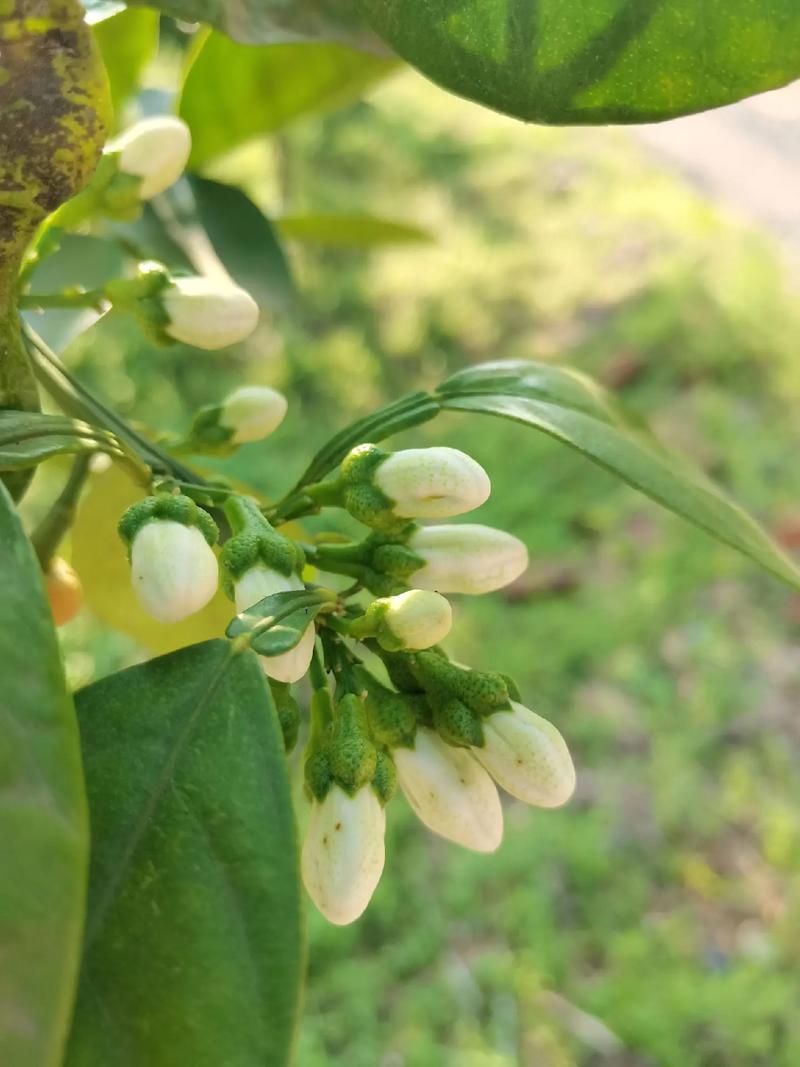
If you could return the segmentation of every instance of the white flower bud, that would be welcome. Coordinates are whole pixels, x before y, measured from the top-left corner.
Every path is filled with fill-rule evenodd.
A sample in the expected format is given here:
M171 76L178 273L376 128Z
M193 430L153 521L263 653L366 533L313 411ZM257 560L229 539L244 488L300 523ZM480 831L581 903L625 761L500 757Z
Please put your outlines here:
M327 920L340 926L355 921L365 910L381 877L385 858L384 842L385 813L373 789L368 786L363 787L351 798L338 784L333 784L321 802L314 799L302 851L301 866L304 885L315 905Z
M133 586L144 609L157 620L167 623L176 622L202 609L214 597L218 582L218 566L216 557L199 528L173 521L156 519L144 523L131 542L131 568Z
M567 802L574 791L576 779L573 762L564 739L553 724L522 705L512 701L512 711L496 712L483 721L485 747L473 749L474 754L501 787L513 796L529 804L544 807L557 807Z
M432 730L421 727L417 730L414 749L398 748L392 752L397 770L400 787L420 820L431 830L467 848L480 852L492 852L500 845L503 833L503 816L497 789L487 773L467 750L448 745Z
M233 283L199 276L175 278L161 293L160 297L169 320L164 327L165 332L174 339L193 346L209 350L220 349L241 341L248 337L257 326L259 315L258 306L249 293Z
M475 524L425 526L415 531L409 540L408 547L425 561L425 566L413 572L410 580L416 586L445 593L483 594L506 586L524 572L528 565L528 552L524 543L509 533L486 526Z
M437 644L446 637L452 627L452 610L448 601L438 593L426 590L413 589L377 602L385 606L380 621L401 644L404 649L423 650Z
M188 161L191 149L191 136L188 126L179 118L171 116L159 116L140 121L109 144L107 151L119 153L118 165L120 172L142 178L138 196L143 200L148 200L167 189L180 177Z
M237 444L259 441L274 432L284 419L288 406L286 398L279 392L268 387L258 386L244 386L232 392L221 404L219 424L234 431L230 442Z
M467 454L449 447L430 447L426 448L402 450L391 454L375 469L374 483L393 503L392 512L399 517L444 518L461 514L477 508L488 498L491 488L490 480L484 469Z
M301 590L305 587L300 577L294 574L288 577L263 564L258 564L244 573L235 584L234 594L237 612L244 611L268 596L281 592ZM300 641L293 649L279 655L260 657L265 674L277 681L288 683L297 682L307 673L313 653L315 641L315 628L312 622L306 629Z

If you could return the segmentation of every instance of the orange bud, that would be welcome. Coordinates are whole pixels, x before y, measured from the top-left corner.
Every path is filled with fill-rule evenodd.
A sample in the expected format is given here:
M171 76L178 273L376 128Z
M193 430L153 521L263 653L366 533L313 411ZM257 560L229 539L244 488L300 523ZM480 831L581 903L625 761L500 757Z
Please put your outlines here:
M51 609L56 626L61 626L71 621L77 614L81 607L83 598L82 587L79 577L72 567L62 557L56 557L51 562L45 577L46 590Z

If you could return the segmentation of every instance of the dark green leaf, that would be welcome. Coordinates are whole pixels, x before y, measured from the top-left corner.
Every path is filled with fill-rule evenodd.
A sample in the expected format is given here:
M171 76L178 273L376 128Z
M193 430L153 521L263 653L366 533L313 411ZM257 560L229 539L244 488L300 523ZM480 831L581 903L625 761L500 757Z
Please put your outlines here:
M3 666L0 693L0 840L3 846L0 867L0 1063L13 1067L59 1067L73 999L83 921L85 876L88 853L88 829L76 721L64 680L57 641L37 562L5 489L0 484L0 662Z
M356 0L247 0L234 4L217 0L150 0L150 4L177 18L192 22L203 22L223 31L235 40L247 43L275 44L303 40L316 40L337 41L358 48L380 53L385 51L385 46L369 30L358 12Z
M190 181L197 207L198 216L221 261L232 278L246 289L263 309L280 310L291 304L296 295L294 284L285 252L272 224L243 191L237 188L199 177L192 177Z
M717 106L785 84L800 75L800 6L792 0L574 0L360 0L361 9L373 29L400 55L445 88L497 110L529 121L558 124L656 121Z
M248 635L253 650L262 655L269 656L279 655L289 651L298 644L308 626L326 604L332 603L335 598L328 590L300 590L273 594L235 616L225 631L230 638Z
M343 106L358 98L368 87L394 69L395 61L355 51L335 44L287 44L258 48L239 44L218 33L211 33L199 49L186 78L180 102L180 115L191 127L193 143L190 165L195 168L253 138L276 131L302 116Z
M24 412L12 410L0 411L0 470L18 470L34 466L46 459L58 455L101 451L119 455L120 449L113 436L86 423L63 416L49 415L37 412Z
M80 989L67 1060L68 1067L222 1067L282 1067L288 1062L298 1010L301 963L300 901L294 824L281 734L273 699L256 656L220 640L179 651L107 678L77 694L92 829L89 916Z
M346 215L312 214L301 216L285 216L275 222L284 237L324 246L337 247L367 247L430 242L430 233L418 227L393 220L358 214Z
M613 402L598 385L572 371L525 361L481 365L455 375L443 383L439 391L443 409L503 416L542 431L568 445L670 509L746 555L793 586L800 588L800 571L752 518L681 460L665 453L641 428L626 421Z
M354 446L361 443L376 443L396 433L428 421L436 416L441 410L441 401L422 392L409 395L350 424L332 438L318 451L292 492L298 492L304 487L320 480L337 466Z
M159 17L156 11L145 9L126 9L117 14L98 22L93 29L108 74L113 105L119 126L122 106L139 86L141 74L156 52L159 33Z

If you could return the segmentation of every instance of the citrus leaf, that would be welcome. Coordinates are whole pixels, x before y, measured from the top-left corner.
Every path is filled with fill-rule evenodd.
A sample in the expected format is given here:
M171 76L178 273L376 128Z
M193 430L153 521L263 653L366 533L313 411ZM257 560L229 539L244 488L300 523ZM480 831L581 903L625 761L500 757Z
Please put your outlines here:
M76 694L92 827L88 920L78 998L66 1061L67 1067L141 1067L287 1065L296 1027L302 966L300 897L294 821L281 732L272 695L256 655L220 640L193 646L108 677Z
M446 380L437 390L443 409L501 416L541 431L565 443L663 505L739 551L796 588L800 588L800 570L749 515L680 458L668 454L640 426L628 420L599 385L573 371L527 361L512 361L486 364L463 371Z
M282 235L293 240L331 247L348 247L365 248L392 245L426 243L432 240L430 233L414 225L383 218L357 214L311 214L302 216L286 216L275 221Z
M184 83L179 110L181 116L191 128L193 142L190 166L195 168L253 138L279 130L299 117L344 106L358 98L369 86L395 69L396 63L392 60L362 53L334 44L285 44L259 48L239 44L219 33L211 32L197 51Z
M241 189L193 175L190 180L199 218L218 256L232 278L250 293L260 306L272 310L281 310L291 305L297 294L286 255L273 225Z
M226 632L229 637L247 636L254 651L265 656L275 656L289 651L299 643L308 626L325 606L335 602L335 595L326 590L303 590L272 594L238 615L229 623Z
M93 32L108 74L112 100L118 126L120 122L122 107L139 86L142 73L155 54L158 46L159 30L159 17L156 11L144 9L125 9L95 23Z
M368 23L394 51L446 89L526 121L557 124L595 124L657 121L726 104L752 94L782 86L800 75L800 9L795 0L569 0L387 0L360 0L360 7Z
M440 412L441 405L438 399L423 392L408 395L350 424L332 438L318 451L294 488L293 493L300 491L306 486L320 480L334 469L355 445L368 442L376 443L394 434L430 420Z
M0 572L3 592L0 598L0 661L3 665L0 692L0 837L3 855L0 876L0 1063L22 1067L59 1067L73 999L84 913L85 874L88 855L88 828L81 770L77 725L63 675L59 650L38 564L5 489L0 484Z
M35 466L44 460L57 455L102 452L119 455L120 449L113 436L86 423L68 417L12 410L0 411L0 470L18 470Z

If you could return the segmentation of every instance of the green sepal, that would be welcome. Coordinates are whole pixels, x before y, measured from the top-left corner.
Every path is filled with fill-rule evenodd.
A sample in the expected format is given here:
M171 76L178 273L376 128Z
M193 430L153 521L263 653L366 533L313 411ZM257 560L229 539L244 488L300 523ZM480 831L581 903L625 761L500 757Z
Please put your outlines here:
M236 447L232 442L234 431L233 427L222 425L220 421L223 410L222 404L206 405L199 409L194 416L191 427L185 441L181 442L182 448L187 451L196 451L211 455L227 455L234 451Z
M410 653L393 653L385 651L380 655L391 681L400 692L408 694L419 694L423 692L423 688L412 670Z
M418 721L423 711L423 698L395 692L382 685L372 674L361 667L354 672L359 684L364 686L366 706L370 730L376 742L390 748L401 747L413 747Z
M377 755L375 772L371 784L382 806L386 805L396 793L397 787L397 772L393 761L389 753L383 750L378 750Z
M333 783L333 778L327 752L323 750L316 750L306 760L304 767L305 785L306 792L309 797L321 802L325 798Z
M343 697L337 704L332 737L326 751L333 779L351 797L363 786L370 783L376 772L377 754L375 746L369 738L366 709L362 699L352 693Z
M449 744L459 747L483 747L485 741L480 716L456 697L443 699L430 696L429 701L432 711L433 726L439 736Z
M343 505L352 516L365 525L387 534L402 532L409 524L409 519L396 516L393 511L394 503L374 482L375 471L391 454L369 443L358 445L349 452L342 462L339 482Z
M276 707L283 736L285 750L287 754L291 753L295 747L297 742L301 717L300 708L291 691L290 684L268 679L269 684Z
M511 709L508 688L504 677L496 672L482 672L457 666L435 652L425 651L414 654L410 661L411 669L424 689L432 695L444 695L456 697L478 715L485 716L497 711Z
M219 535L218 527L210 515L188 496L181 494L161 493L143 499L129 506L123 514L118 524L118 533L130 552L135 537L145 524L152 521L172 521L199 529L208 544L212 546L216 543Z
M225 503L225 513L235 533L225 544L220 557L220 562L223 572L223 587L227 595L233 600L233 585L251 568L261 564L288 578L294 574L300 575L305 565L305 556L300 546L274 529L260 511L255 501L242 496L233 496Z

